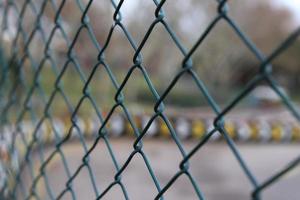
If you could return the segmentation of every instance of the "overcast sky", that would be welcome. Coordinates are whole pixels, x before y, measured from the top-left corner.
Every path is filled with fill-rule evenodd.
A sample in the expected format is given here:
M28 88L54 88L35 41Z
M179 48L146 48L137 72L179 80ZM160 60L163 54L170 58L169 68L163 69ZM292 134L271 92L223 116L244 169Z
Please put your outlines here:
M295 16L295 20L298 25L300 24L300 0L277 0L278 4L278 6L286 6L293 12Z
M284 6L290 9L293 14L294 14L295 18L295 22L298 27L300 24L300 0L271 0L272 4L276 7L277 5L278 7L279 8L283 6ZM139 4L138 5L137 1L128 1L123 6L122 12L125 14L132 12L132 10L136 9L136 8ZM152 3L154 2L148 1ZM145 2L149 3L146 1L145 1Z

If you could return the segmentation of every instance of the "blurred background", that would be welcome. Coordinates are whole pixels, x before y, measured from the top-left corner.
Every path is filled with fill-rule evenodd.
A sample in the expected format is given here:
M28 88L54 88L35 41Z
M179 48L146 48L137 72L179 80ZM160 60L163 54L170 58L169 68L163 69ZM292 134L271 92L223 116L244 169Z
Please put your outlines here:
M1 77L9 77L3 82L0 105L4 106L11 98L9 94L13 87L13 83L23 81L15 90L16 106L11 108L7 118L14 123L33 81L36 70L41 66L38 82L47 100L55 89L58 75L64 67L68 65L59 82L64 95L56 95L50 107L51 115L64 120L70 120L71 107L75 107L83 95L82 91L89 75L97 63L97 58L100 50L108 40L115 9L109 0L95 0L87 14L93 36L86 29L82 29L82 14L89 0L66 1L61 11L60 23L61 28L51 36L57 11L62 0L48 1L40 22L40 29L33 36L28 46L26 42L31 32L35 29L37 13L45 1L32 0L21 20L18 17L25 0L14 1L15 8L4 11L7 1L1 0L0 15L6 16L1 21L4 28L1 34ZM232 100L259 71L260 63L226 22L222 19L198 48L192 57L194 69L218 104L223 108ZM120 10L122 14L121 22L131 37L131 42L119 26L114 29L104 53L107 67L100 64L89 84L89 91L97 106L105 117L115 103L114 99L117 91L114 81L121 84L134 62L135 51L131 44L140 45L155 17L156 5L151 0L125 1ZM229 0L228 5L228 15L253 42L262 53L268 56L295 30L300 26L300 1L296 0ZM192 172L208 199L238 200L243 199L250 199L251 186L244 173L225 142L209 143L192 158ZM161 96L181 68L184 56L162 24L157 24L141 51L142 62L155 88ZM183 1L166 1L163 7L165 19L186 50L190 50L202 34L217 15L217 1L207 0L187 0ZM236 143L243 157L262 182L283 167L300 153L299 143L261 143ZM188 76L182 76L164 102L166 106L166 113L178 113L190 118L212 116L214 113L194 81ZM239 120L262 117L294 121L292 116L282 104L279 97L264 82L233 109ZM292 99L298 109L300 98L300 39L298 38L287 50L273 61L273 76L280 85L280 89ZM178 165L182 158L173 140L150 140L145 141L145 150L163 187L178 170ZM131 113L153 114L153 110L156 100L144 76L139 70L134 70L123 90L125 104ZM124 176L133 199L152 199L156 191L143 160L135 157ZM105 143L101 140L91 156L91 165L99 185L102 189L112 182L115 171ZM300 177L299 168L263 194L266 199L280 199L298 200L300 196L298 189ZM47 173L56 175L48 178L56 196L64 187L67 180L61 159L54 159L47 169ZM84 153L81 142L67 143L62 149L73 173L80 164ZM112 144L118 163L123 164L132 151L133 138L113 138ZM197 199L188 180L179 180L167 195L168 199ZM84 171L74 183L79 199L94 198L88 172ZM33 107L37 120L44 116L45 102L38 90L34 90L29 103ZM94 106L84 101L77 112L80 117L96 115ZM189 151L198 144L197 140L183 141L183 146ZM119 189L108 195L107 199L122 199ZM45 185L40 182L38 190L48 198ZM32 184L30 173L26 170L23 174L25 180ZM44 152L48 156L54 147L45 147ZM20 22L23 32L15 40ZM77 38L72 51L68 51L73 38ZM33 155L38 166L42 165L37 156ZM46 54L52 58L42 62ZM8 74L3 73L10 62ZM29 119L31 114L25 113L24 118ZM47 44L48 37L53 37L51 43ZM71 56L75 62L66 62ZM44 52L47 45L50 51ZM88 141L87 146L91 146L92 142ZM18 59L11 59L13 54ZM114 75L115 81L110 75Z
M195 70L212 95L220 105L224 105L258 72L260 63L226 22L221 20L192 57ZM255 44L265 55L269 55L300 23L299 6L297 1L286 1L282 0L246 1L233 0L229 2L229 10L228 14L240 28ZM170 83L175 74L180 70L182 61L184 57L162 25L158 24L154 29L142 51L143 65L147 71L157 91L161 94ZM189 0L184 2L166 2L164 6L165 18L178 37L185 48L190 49L216 15L217 2L213 1L195 1ZM54 58L57 68L61 69L67 58L68 46L65 37L70 41L74 38L81 24L82 11L77 4L71 1L67 1L61 12L61 22L66 35L57 30L50 45L50 55ZM283 90L297 102L299 98L298 90L300 79L299 55L300 43L299 39L286 51L273 61L274 76L281 85ZM137 46L140 44L147 30L154 19L155 4L150 1L143 0L139 2L133 1L124 2L121 8L122 18L122 23L131 35ZM110 42L104 53L108 65L117 79L118 83L121 83L129 69L133 66L133 57L135 52L121 28L117 27L112 34ZM198 90L193 80L187 76L180 79L178 83L166 99L165 103L174 107L199 107L208 106L203 96ZM102 0L94 2L88 13L93 33L100 47L104 45L113 22L113 14L115 9L109 1ZM136 70L129 80L124 90L126 104L132 106L141 106L145 109L152 108L155 100L142 74ZM82 72L87 76L97 62L98 51L87 30L82 30L79 35L73 51ZM106 109L110 108L116 91L104 67L99 67L90 85L91 93L101 108ZM43 37L48 38L54 26L55 10L52 4L48 3L41 21L41 26L44 31L43 35L38 32L34 37L28 48L37 67L43 57L45 44ZM84 83L75 65L71 63L61 81L68 97L74 105L82 93ZM3 46L7 53L12 51L7 48L15 47L10 45L14 38L17 31L15 25L17 21L14 10L10 9L8 13L8 27L3 34ZM48 96L53 89L57 75L51 67L52 63L46 60L41 74L42 78L40 81L44 90ZM30 33L34 27L36 14L28 8L22 21L24 31ZM27 58L24 64L25 81L29 85L33 75L30 65L33 63ZM262 95L249 95L240 105L247 106L255 105ZM17 42L19 46L17 50L21 55L24 43L24 38L20 36ZM43 105L37 96L34 105L38 107ZM42 2L36 1L34 4L37 11ZM23 1L16 2L20 11ZM272 96L272 91L267 90L266 96ZM58 112L66 112L66 108L62 107ZM82 8L86 5L88 1L82 1ZM55 1L57 6L62 1ZM277 99L270 97L271 101Z

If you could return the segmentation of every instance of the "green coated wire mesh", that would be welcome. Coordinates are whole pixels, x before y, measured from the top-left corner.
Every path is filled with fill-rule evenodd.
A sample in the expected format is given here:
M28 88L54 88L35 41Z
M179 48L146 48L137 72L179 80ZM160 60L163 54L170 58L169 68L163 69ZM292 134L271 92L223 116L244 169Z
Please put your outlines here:
M224 139L253 189L249 194L249 198L256 199L261 199L261 194L275 182L280 181L281 177L296 167L300 162L300 157L295 158L282 169L272 176L260 182L247 165L235 143L229 136L224 126L224 122L228 114L233 108L262 82L266 83L280 98L288 111L294 116L296 120L300 122L300 113L287 95L280 88L273 75L271 62L295 42L300 34L300 27L296 30L268 55L264 55L228 14L228 2L224 0L215 1L216 11L214 17L203 33L199 33L198 39L190 49L186 48L166 18L164 8L166 0L152 0L155 7L151 24L142 34L141 42L137 42L123 22L122 13L123 0L111 0L110 5L114 12L111 18L111 25L104 41L99 42L95 36L95 28L89 20L89 12L97 1L91 0L87 1L77 0L71 1L80 12L80 20L78 24L76 33L71 38L68 32L68 26L63 21L62 12L69 2L65 0L44 0L40 1L30 0L17 1L13 0L1 0L1 45L7 37L11 41L7 47L1 49L0 105L1 113L1 148L8 149L10 158L1 160L1 173L6 176L0 184L1 188L1 199L18 199L17 191L23 199L43 199L37 191L38 185L44 182L48 199L63 199L67 194L73 199L78 199L72 185L75 179L83 170L87 170L93 192L96 199L103 199L107 193L115 187L120 187L125 199L129 199L128 191L122 179L123 172L130 164L133 158L140 154L156 188L155 199L164 199L164 195L181 176L186 176L199 199L205 199L205 194L189 170L189 161L210 140L213 135L220 134ZM193 63L193 55L214 29L219 22L225 22L227 26L231 28L250 53L254 55L259 63L259 70L253 77L233 99L223 109L214 99L194 68ZM174 127L165 111L164 101L183 76L187 76L196 84L199 93L205 97L207 103L215 114L212 130L199 140L198 144L190 150L186 150ZM183 57L178 71L165 89L159 93L155 87L143 62L143 50L156 26L162 26ZM143 148L143 140L152 124L157 118L163 122L182 157L176 174L164 185L160 183ZM150 92L155 100L150 119L144 128L140 129L133 118L133 114L126 104L126 96L122 93L136 70L140 72ZM122 112L134 133L133 148L125 163L120 163L116 158L107 129L112 117L117 112ZM122 79L118 79L107 61L105 53L117 28L127 40L134 52L131 65ZM94 172L90 166L90 156L100 140L104 141L115 168L115 174L112 181L107 188L99 188L95 180ZM107 81L114 86L111 92L115 96L105 114L101 106L90 91L96 74L101 68L107 77ZM48 182L47 167L57 155L62 160L65 173L68 179L59 194L55 194ZM91 146L87 145L78 117L85 104L90 105L90 109L97 117L98 122L97 133ZM78 138L85 152L81 162L73 173L70 168L62 147L72 139L74 135ZM81 34L85 34L94 47L95 51L95 57L90 70L83 69L80 58L74 50L79 40ZM71 88L66 88L63 80L71 67L80 83L80 98L74 100L68 93ZM40 142L39 135L43 133L44 124L48 124L52 128L53 145L55 149L49 154L45 155L45 148ZM59 129L59 125L55 118L58 109L56 101L66 106L69 114L65 122L68 126L63 134ZM53 86L50 93L46 94L43 80L48 76L53 76ZM67 51L61 54L63 58L58 60L56 52L60 49L60 45L54 49L54 44L57 40L65 46ZM39 37L39 58L33 55L32 48ZM33 152L37 153L40 164L38 171L34 170ZM31 133L25 133L26 126L25 121L32 121ZM32 182L27 182L21 175L27 169ZM26 22L27 17L32 23L30 27ZM49 20L46 26L44 20ZM45 19L45 15L52 16ZM43 109L36 109L39 105ZM83 46L80 51L85 51Z

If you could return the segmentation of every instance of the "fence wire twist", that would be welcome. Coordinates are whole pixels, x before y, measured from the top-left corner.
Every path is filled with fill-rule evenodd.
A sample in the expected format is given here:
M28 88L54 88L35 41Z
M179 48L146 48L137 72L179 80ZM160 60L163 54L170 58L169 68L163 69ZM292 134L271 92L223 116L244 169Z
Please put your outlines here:
M111 4L114 8L113 21L105 43L99 44L96 39L94 32L89 20L89 11L94 2L90 0L85 4L79 0L75 1L81 12L81 22L74 37L70 38L66 32L62 19L61 13L67 0L58 1L54 0L43 0L40 5L32 0L25 0L20 8L14 0L1 1L2 18L1 39L9 32L9 25L11 21L9 13L13 13L17 18L15 23L16 28L7 63L3 58L0 83L1 107L1 127L10 124L10 135L1 134L2 141L6 141L11 156L18 154L17 150L19 145L24 145L24 154L16 161L6 163L5 173L12 177L4 181L1 188L2 198L15 199L19 187L21 195L25 199L43 199L36 190L38 185L43 181L50 199L60 199L69 193L73 199L77 199L72 183L83 169L87 169L96 199L101 199L114 187L120 187L125 199L129 199L128 191L122 180L122 174L136 155L141 156L154 183L157 191L154 199L164 199L164 193L182 176L187 176L198 198L205 199L205 195L189 170L189 161L210 139L212 135L219 134L223 137L252 186L253 190L250 195L252 199L259 199L263 191L300 163L300 155L272 176L259 183L224 127L224 121L228 113L257 86L263 81L269 85L281 99L285 106L299 122L300 114L287 95L280 90L278 84L272 75L272 61L288 48L297 38L300 34L300 27L294 32L269 55L265 56L228 15L228 6L226 0L220 0L216 2L216 13L214 18L191 48L187 50L166 20L164 9L165 0L152 0L156 7L153 20L140 43L136 42L122 20L121 10L124 0L117 1L111 0ZM195 71L193 65L192 56L206 38L220 21L225 21L259 62L259 71L230 102L225 108L221 109ZM199 90L199 94L203 95L216 116L213 123L214 127L212 131L208 132L191 151L185 150L174 128L165 112L164 101L168 95L183 75L188 75L195 83ZM181 68L165 90L160 95L153 84L143 63L142 50L153 30L158 24L162 25L176 46L184 57L181 64ZM172 139L177 146L182 156L181 161L178 165L178 170L166 185L161 185L143 148L143 139L152 123L159 118L164 122L168 129ZM140 71L147 84L148 88L156 100L151 118L145 127L140 131L125 103L126 96L122 92L134 71ZM132 150L125 163L120 163L116 158L107 133L107 125L118 108L122 110L135 134ZM132 65L122 81L118 82L105 57L106 51L116 28L120 29L127 39L135 53L132 59ZM115 169L114 181L105 189L96 184L94 173L90 166L89 157L100 140L104 141L113 162ZM101 108L88 90L96 72L99 68L103 68L116 89L114 103L107 115L103 115ZM94 109L101 124L98 128L98 133L90 148L86 143L81 128L78 123L78 112L84 102L88 102ZM87 76L83 72L78 57L73 49L80 35L83 31L87 32L94 46L98 51L97 61L92 68ZM48 182L48 175L45 169L57 154L61 160L68 179L60 193L56 196ZM74 66L76 71L84 85L81 96L76 105L72 105L62 83L63 78L69 66ZM85 152L81 163L72 174L69 165L61 147L70 140L75 130L78 135L79 140ZM66 135L62 136L57 129L52 111L56 107L52 107L53 101L58 95L67 106L70 114L70 124ZM44 123L49 123L53 130L55 150L46 156L43 147L38 145L39 139L38 135ZM41 73L47 62L56 76L55 85L50 97L46 95L41 85ZM51 44L58 33L69 48L61 68L52 53ZM37 61L28 49L36 35L40 35L43 45L40 49L43 53L42 59ZM51 31L46 32L42 24L45 8L50 5L55 13ZM23 121L28 115L34 126L29 142L23 130ZM30 32L26 31L23 22L27 11L34 14L34 27ZM44 104L44 111L41 117L37 115L32 99L34 95L38 96ZM28 61L33 74L30 84L25 80L23 65ZM33 151L37 152L38 157L41 164L38 174L34 174ZM22 174L27 166L33 181L29 183L24 182ZM19 97L20 89L25 93L25 97ZM15 120L10 117L12 112L16 113ZM30 184L29 190L24 186ZM20 41L24 42L20 46ZM13 73L15 77L11 78Z

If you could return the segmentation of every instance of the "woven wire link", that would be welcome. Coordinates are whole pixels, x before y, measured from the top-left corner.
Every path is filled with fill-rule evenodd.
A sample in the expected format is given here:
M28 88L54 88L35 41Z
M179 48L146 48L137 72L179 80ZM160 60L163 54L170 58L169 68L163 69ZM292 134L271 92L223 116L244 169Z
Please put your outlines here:
M7 62L3 62L0 84L1 106L1 127L8 124L11 128L12 140L8 143L11 154L15 153L19 143L26 147L17 170L10 174L15 181L11 185L7 180L1 190L2 195L9 199L17 198L16 189L20 188L21 196L25 199L43 199L37 191L37 187L43 180L49 199L61 199L67 194L71 195L72 199L77 199L73 186L73 182L84 169L88 170L88 177L91 181L95 198L100 199L106 195L113 187L120 187L125 199L129 199L128 191L122 180L122 174L135 156L141 156L156 188L155 199L164 199L164 193L182 176L186 176L190 182L198 198L205 199L205 195L200 186L190 172L189 161L210 139L212 135L219 134L223 137L249 181L253 185L252 199L260 199L261 193L273 183L280 180L282 176L299 164L300 157L296 158L285 167L272 176L259 183L234 143L224 127L225 116L244 98L263 81L264 81L275 91L292 115L299 121L300 114L287 95L279 89L279 85L272 75L272 61L288 48L298 37L300 33L300 27L293 33L268 56L264 55L249 38L228 15L228 6L226 0L220 0L216 2L216 13L214 18L191 48L187 49L168 23L163 9L166 1L153 1L156 7L153 20L140 43L136 42L123 22L121 9L125 0L111 1L111 5L114 9L113 21L105 42L101 45L97 42L93 28L89 20L89 11L95 2L91 0L85 3L80 0L74 1L81 13L81 21L74 36L70 38L65 29L61 13L66 4L66 0L59 1L53 0L44 0L37 3L32 0L24 0L21 4L13 0L1 1L2 18L1 37L9 30L8 25L11 21L9 13L17 16L16 27ZM192 56L206 38L220 21L224 21L236 34L251 53L256 57L260 64L259 71L229 103L222 110L194 69ZM184 74L189 76L195 83L203 96L216 115L214 122L214 129L206 134L192 150L187 151L184 147L165 111L164 101ZM155 27L161 23L175 45L184 57L180 68L161 95L157 91L153 84L143 63L142 50ZM156 119L161 119L168 129L172 139L178 148L182 157L176 174L164 185L160 183L143 148L143 139L151 125ZM150 91L155 98L152 115L146 126L141 131L134 120L133 116L125 102L126 96L122 93L134 71L140 71ZM116 159L115 152L108 137L107 127L111 120L112 115L120 109L124 114L135 134L132 151L125 162L121 163ZM106 51L110 44L112 36L118 27L127 39L135 53L132 59L132 64L122 81L118 82L114 73L105 57ZM105 189L96 184L94 173L90 165L89 158L100 140L103 140L110 155L115 169L114 181ZM89 89L96 72L100 68L104 69L116 91L113 104L107 115L103 115L101 107L96 101ZM98 133L91 146L87 145L78 122L78 113L85 101L89 103L94 109L101 124L98 128ZM95 48L98 52L97 60L88 74L84 74L74 47L83 31L87 32ZM63 164L64 170L68 179L58 195L55 195L49 183L46 168L51 163L55 156L59 156ZM62 79L70 65L74 66L80 80L84 84L81 96L74 107L64 88ZM62 148L71 138L75 130L85 153L80 164L72 174L70 168ZM68 107L70 124L66 134L62 136L57 129L52 111L54 100L58 95ZM39 139L38 135L45 123L49 122L54 134L55 148L49 155L45 156L45 149L38 145ZM56 76L54 88L50 95L46 95L41 84L41 73L47 62ZM68 49L64 63L60 65L52 52L51 45L56 34L60 34ZM43 53L42 59L36 60L29 48L37 34L40 36L42 44L41 49ZM50 31L46 32L42 24L46 7L50 5L55 13ZM27 115L35 126L29 141L23 130L22 122L27 120ZM33 29L28 31L23 23L26 12L32 13L34 21ZM35 110L33 100L34 95L40 98L43 103L44 110L41 117ZM25 80L25 72L23 66L28 61L34 76L30 82ZM27 167L32 181L28 190L22 176ZM37 152L38 158L41 164L37 174L34 171L33 152ZM15 120L10 117L11 111L16 113ZM5 134L0 137L5 141ZM8 77L15 76L13 80ZM24 92L24 98L20 93Z

